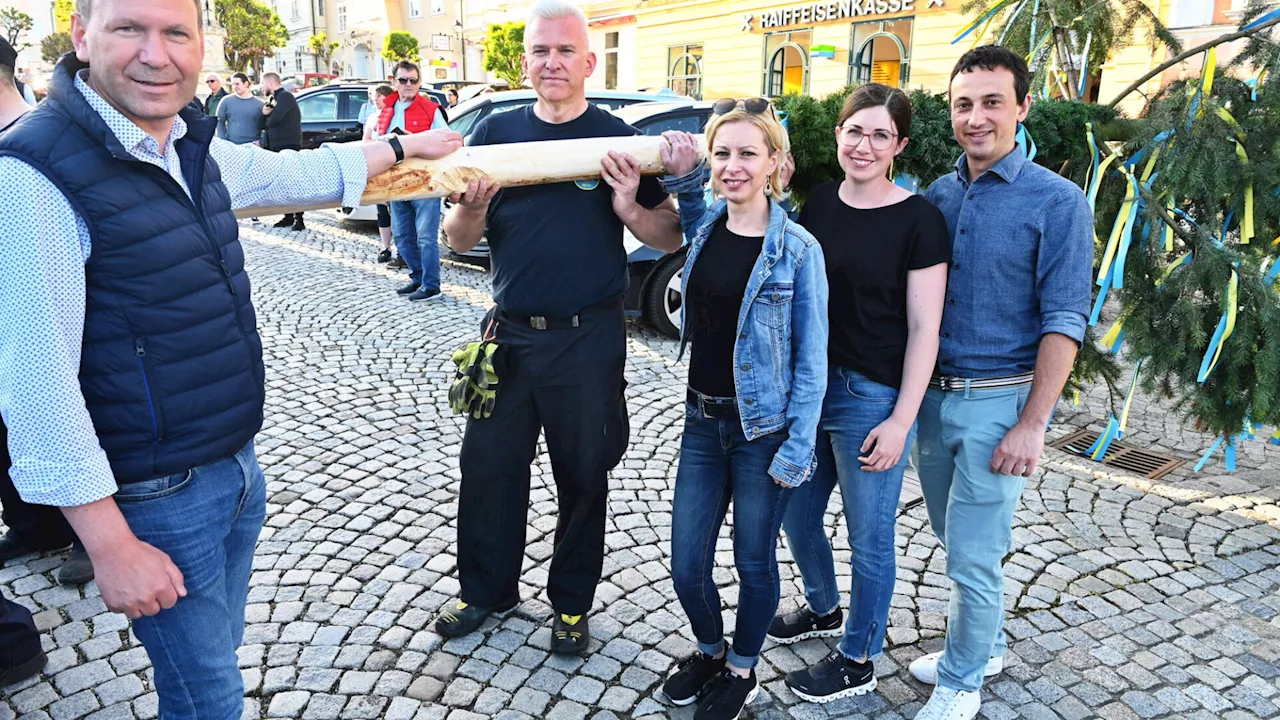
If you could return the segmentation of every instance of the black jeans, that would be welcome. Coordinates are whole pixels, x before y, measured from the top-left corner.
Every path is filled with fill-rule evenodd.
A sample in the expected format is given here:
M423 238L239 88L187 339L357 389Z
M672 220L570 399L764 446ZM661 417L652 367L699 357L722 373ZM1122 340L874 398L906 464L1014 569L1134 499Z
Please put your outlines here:
M0 421L0 520L7 528L9 537L32 549L42 550L60 548L71 544L76 538L61 511L56 507L29 504L21 499L10 477L11 460L8 452L7 429Z
M469 419L460 455L462 477L459 501L458 561L462 601L486 608L517 598L529 519L530 466L534 459L540 430L544 430L558 496L558 520L547 590L555 611L573 616L589 612L602 569L609 471L618 463L628 443L629 424L623 399L626 331L623 306L619 301L582 311L578 328L539 330L509 319L499 323L498 341L503 350L496 403L490 418Z
M24 607L0 595L0 670L11 668L23 663L37 655L41 647L39 634L35 626L30 612Z

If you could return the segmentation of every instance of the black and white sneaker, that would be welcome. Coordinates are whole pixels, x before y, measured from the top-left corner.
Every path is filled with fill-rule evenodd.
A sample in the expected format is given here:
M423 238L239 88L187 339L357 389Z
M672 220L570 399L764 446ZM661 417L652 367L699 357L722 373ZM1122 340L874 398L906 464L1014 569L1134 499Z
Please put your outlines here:
M861 695L872 691L877 685L873 663L869 661L859 662L847 658L836 649L817 664L804 670L789 673L785 680L789 689L799 697L808 701L824 704L838 699Z
M759 691L759 686L753 669L745 679L727 669L712 679L694 714L694 720L737 720L747 705L754 700Z
M790 644L806 639L822 637L840 637L843 633L843 611L839 608L825 616L819 616L806 606L799 610L773 619L767 634L770 639L782 644Z
M686 706L696 701L708 683L725 669L725 657L716 658L699 652L680 662L663 685L663 691L669 701L676 706Z

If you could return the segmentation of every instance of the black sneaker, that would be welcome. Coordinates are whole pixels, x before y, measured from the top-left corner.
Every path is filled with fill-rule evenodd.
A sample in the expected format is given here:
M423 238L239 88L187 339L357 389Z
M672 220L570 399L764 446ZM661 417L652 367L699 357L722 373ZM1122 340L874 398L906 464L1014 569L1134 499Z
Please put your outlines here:
M683 706L693 703L708 683L725 669L726 657L717 658L698 652L682 661L675 668L663 686L663 691L669 701L676 706Z
M419 285L411 282L395 290L398 295L409 295L418 291Z
M20 682L39 673L47 665L47 657L36 641L34 648L34 655L28 653L22 654L16 658L0 661L0 687Z
M737 720L746 706L757 696L760 689L753 669L748 678L743 678L726 669L712 680L705 694L699 703L694 715L694 720Z
M302 231L306 229L306 226L300 214L296 220L292 223L291 228L292 231Z
M516 597L506 602L487 608L470 605L459 599L449 606L442 608L435 621L434 626L436 632L443 637L452 638L464 636L478 629L491 614L512 609L518 604L520 598Z
M294 224L294 220L291 215L287 215L272 225L273 228L286 228L290 227Z
M390 249L383 249L378 255L376 261L379 264L385 264L389 262L392 258L392 253Z
M785 680L788 687L799 697L808 701L824 704L838 699L865 694L875 689L877 682L872 661L858 662L847 658L836 649L817 664L804 670L788 673Z
M840 637L843 633L843 614L840 608L825 616L819 616L806 606L785 616L775 616L766 635L771 639L782 644L790 644L807 639L821 637Z
M428 290L421 288L407 296L408 300L413 301L427 301L444 298L440 289Z
M585 653L590 641L590 635L588 619L585 615L573 616L557 614L553 622L551 645L551 652L560 655L581 655Z

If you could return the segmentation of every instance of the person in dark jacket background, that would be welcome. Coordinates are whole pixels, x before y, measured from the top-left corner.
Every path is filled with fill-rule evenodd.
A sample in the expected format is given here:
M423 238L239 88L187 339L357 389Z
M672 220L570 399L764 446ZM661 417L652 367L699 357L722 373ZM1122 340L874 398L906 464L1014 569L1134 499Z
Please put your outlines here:
M220 76L215 73L210 73L205 80L210 92L209 96L204 100L201 108L205 114L212 117L216 117L218 106L222 99L229 94L222 84Z
M301 118L300 110L292 93L284 90L280 76L273 72L263 74L263 88L271 96L263 106L264 126L262 146L266 149L276 152L287 150L300 150L302 141ZM306 229L301 212L294 214L287 214L273 226L278 228L289 227L294 231L300 231Z

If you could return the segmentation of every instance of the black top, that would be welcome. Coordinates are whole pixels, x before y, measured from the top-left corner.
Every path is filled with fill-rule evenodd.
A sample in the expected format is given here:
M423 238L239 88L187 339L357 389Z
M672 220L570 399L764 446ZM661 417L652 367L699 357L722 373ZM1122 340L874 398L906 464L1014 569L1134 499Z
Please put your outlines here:
M720 397L736 397L733 369L733 352L737 337L737 323L749 278L762 249L763 237L747 237L736 234L727 229L727 215L717 222L696 260L687 283L686 318L691 324L691 352L688 378L690 387L705 395Z
M519 316L541 315L552 318L567 318L587 307L622 297L627 287L627 259L623 244L623 224L612 209L612 189L602 180L592 180L500 189L488 208L487 227L494 299L505 312ZM538 141L637 135L638 131L606 111L591 104L581 116L567 122L552 125L536 117L532 106L486 117L476 126L467 143L473 146ZM644 177L637 194L638 202L646 208L656 207L668 197L654 177Z
M266 104L273 108L271 114L264 117L264 137L263 148L276 151L291 149L296 150L301 149L302 137L301 116L297 101L291 93L282 88L273 92Z
M943 214L920 195L881 208L859 209L848 206L838 195L839 180L817 186L803 207L799 222L814 235L823 248L829 284L829 357L831 364L852 368L876 382L900 389L908 336L907 313L907 272L950 261L950 242Z

